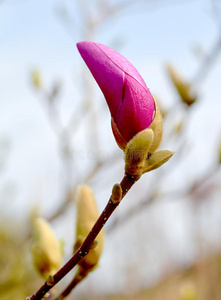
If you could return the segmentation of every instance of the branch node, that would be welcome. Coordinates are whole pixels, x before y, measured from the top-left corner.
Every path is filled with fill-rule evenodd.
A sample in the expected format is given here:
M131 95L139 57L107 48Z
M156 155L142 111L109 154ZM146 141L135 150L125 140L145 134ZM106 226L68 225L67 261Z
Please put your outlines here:
M113 186L111 198L112 203L114 203L115 204L120 202L122 198L122 188L120 184L116 184Z
M99 242L97 241L99 240L94 240L92 244L89 246L89 250L92 250L96 248Z
M54 276L53 275L49 275L46 281L48 287L49 286L53 286L54 284Z

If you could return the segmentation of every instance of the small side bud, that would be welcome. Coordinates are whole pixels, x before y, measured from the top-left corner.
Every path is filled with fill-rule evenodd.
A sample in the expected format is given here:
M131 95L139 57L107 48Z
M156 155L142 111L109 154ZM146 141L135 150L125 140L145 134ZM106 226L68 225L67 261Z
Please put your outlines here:
M121 201L122 197L122 188L120 184L116 184L113 186L111 199L113 203L117 203Z
M33 263L36 269L41 276L46 279L50 274L53 274L59 270L61 266L62 260L62 255L59 242L56 238L55 235L50 226L45 220L41 218L37 218L34 223L35 238L35 242L33 244L31 248L32 252Z
M99 214L94 196L92 190L86 185L82 185L77 188L76 195L77 220L76 225L76 239L74 247L74 252L79 248L97 220L99 216ZM102 253L104 236L103 230L101 230L97 237L97 241L92 244L88 254L77 264L86 271L90 271L97 267L99 259Z
M185 81L184 80L178 73L172 65L168 65L167 67L167 71L178 93L181 99L186 105L190 106L196 101L197 97L196 93L192 91L192 86Z
M154 139L154 134L152 129L147 128L137 134L128 142L124 152L125 154L125 173L133 176L137 175L141 175L143 173L143 169L145 165L145 159L146 161L151 146Z
M33 85L36 89L40 89L42 86L42 80L40 72L36 70L35 70L31 72L31 80Z
M47 279L46 281L48 286L53 286L54 282L54 276L50 274Z
M158 168L168 161L173 155L175 153L168 150L161 150L152 154L146 161L144 173L151 171Z
M99 241L98 240L94 240L92 244L90 245L89 250L95 249L98 245Z

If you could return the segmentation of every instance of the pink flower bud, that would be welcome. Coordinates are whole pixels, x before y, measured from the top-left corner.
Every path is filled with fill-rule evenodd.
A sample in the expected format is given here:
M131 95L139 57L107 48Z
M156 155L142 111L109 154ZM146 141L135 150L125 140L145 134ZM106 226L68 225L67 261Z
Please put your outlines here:
M156 108L154 100L143 79L134 66L125 58L113 49L101 44L87 41L76 44L82 57L87 65L102 91L109 107L112 118L112 127L115 138L119 146L127 143L139 132L149 127L153 120Z

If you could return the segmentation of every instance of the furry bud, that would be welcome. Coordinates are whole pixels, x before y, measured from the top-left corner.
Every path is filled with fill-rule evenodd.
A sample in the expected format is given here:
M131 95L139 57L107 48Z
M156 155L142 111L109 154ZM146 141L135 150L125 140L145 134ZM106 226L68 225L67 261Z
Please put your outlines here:
M92 190L86 185L82 185L77 188L76 195L77 220L76 225L76 239L74 247L74 252L79 248L97 220L99 215L95 199ZM78 263L80 267L87 271L95 268L98 264L99 259L102 253L103 247L103 243L104 237L103 230L101 230L96 239L97 240L92 246L87 255L83 257L83 259Z
M53 274L59 270L61 266L62 260L62 255L59 242L56 238L49 224L45 220L41 218L37 218L34 222L35 240L31 248L32 252L33 263L36 269L41 276L46 279L50 274Z

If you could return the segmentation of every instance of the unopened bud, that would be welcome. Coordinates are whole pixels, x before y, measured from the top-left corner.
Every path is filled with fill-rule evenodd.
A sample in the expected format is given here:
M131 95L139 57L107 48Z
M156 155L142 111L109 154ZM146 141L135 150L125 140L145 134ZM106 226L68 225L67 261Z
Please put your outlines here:
M179 94L181 99L186 105L190 106L196 101L197 97L196 93L192 91L192 86L185 81L178 73L172 65L168 65L167 68L168 73L176 89Z
M92 42L85 41L77 44L78 49L82 57L87 65L102 91L109 107L112 119L112 128L115 139L120 148L125 149L125 144L127 143L138 133L149 127L152 122L155 115L155 103L153 98L143 79L134 66L124 57L113 49L101 44Z
M35 70L31 72L31 78L33 86L37 89L40 89L42 86L42 79L39 71Z
M97 220L99 216L99 214L94 196L92 190L86 185L82 185L77 188L76 195L77 220L76 225L76 239L74 247L74 252L80 247L90 231ZM89 253L79 262L79 266L84 269L88 271L94 269L97 265L103 249L103 243L104 237L103 230L101 230L97 237L97 241L94 241L91 248L89 249Z
M43 219L37 218L34 223L35 237L35 241L32 246L31 250L32 250L33 263L36 269L42 277L46 279L50 275L48 274L53 274L59 270L61 266L62 260L62 256L60 247L59 242L56 238L49 224Z
M94 240L92 244L90 245L89 250L95 249L98 245L99 241L98 243L98 240Z
M121 201L122 197L122 188L120 184L116 184L113 186L111 199L113 203L117 203Z
M46 281L48 286L53 286L54 282L54 278L53 275L49 274L49 275Z

